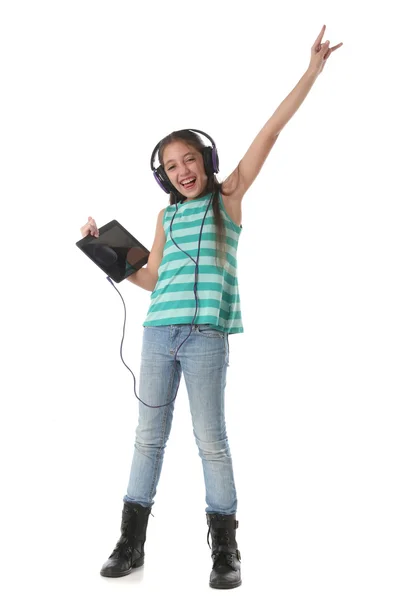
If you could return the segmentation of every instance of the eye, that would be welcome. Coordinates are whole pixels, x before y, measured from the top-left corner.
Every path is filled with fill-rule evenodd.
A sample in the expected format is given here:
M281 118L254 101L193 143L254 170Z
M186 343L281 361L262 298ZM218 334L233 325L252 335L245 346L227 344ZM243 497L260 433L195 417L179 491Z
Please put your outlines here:
M193 157L191 157L187 159L187 162L193 161L196 159Z
M172 165L166 169L168 170L166 171L169 171L173 169L175 167Z

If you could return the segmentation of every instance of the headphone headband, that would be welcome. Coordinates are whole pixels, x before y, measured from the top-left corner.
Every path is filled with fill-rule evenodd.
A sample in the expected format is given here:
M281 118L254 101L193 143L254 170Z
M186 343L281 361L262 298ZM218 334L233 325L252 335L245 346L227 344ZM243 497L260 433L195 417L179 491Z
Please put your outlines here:
M215 150L216 146L216 145L212 137L206 133L200 130L196 129L188 129L180 131L191 131L195 133L199 133L205 136L212 144L212 146ZM162 140L160 140L155 147L152 153L151 158L150 164L153 171L155 170L154 164L155 156L159 147L162 142Z

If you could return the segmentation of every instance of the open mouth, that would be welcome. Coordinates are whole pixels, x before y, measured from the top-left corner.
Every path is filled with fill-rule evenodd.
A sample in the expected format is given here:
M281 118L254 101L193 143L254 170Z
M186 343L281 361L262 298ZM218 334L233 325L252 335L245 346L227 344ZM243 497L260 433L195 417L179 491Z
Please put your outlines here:
M181 184L186 190L192 189L194 187L196 180L196 178L190 178L188 179L183 181Z

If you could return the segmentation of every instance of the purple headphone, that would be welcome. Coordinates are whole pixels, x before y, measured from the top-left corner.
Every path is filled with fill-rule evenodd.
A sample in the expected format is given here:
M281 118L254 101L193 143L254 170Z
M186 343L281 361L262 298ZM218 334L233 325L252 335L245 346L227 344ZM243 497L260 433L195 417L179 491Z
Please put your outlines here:
M202 134L212 143L212 146L205 146L202 152L205 171L207 176L209 177L219 172L219 161L216 146L214 140L207 134L201 130L193 129L186 130L175 131L174 134L183 132L184 131L189 131ZM154 166L154 161L162 140L154 148L151 158L151 167L155 179L161 188L168 194L171 192L178 194L178 192L169 179L162 165L159 165L156 169Z

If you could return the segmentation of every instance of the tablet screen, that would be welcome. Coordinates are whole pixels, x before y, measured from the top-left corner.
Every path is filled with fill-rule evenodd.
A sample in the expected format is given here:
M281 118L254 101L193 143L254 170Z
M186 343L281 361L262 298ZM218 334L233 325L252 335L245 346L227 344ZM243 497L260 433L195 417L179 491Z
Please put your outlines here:
M115 220L99 228L99 237L87 236L75 244L98 266L115 281L118 283L132 274L142 267L147 263L149 255L149 251L121 225Z

